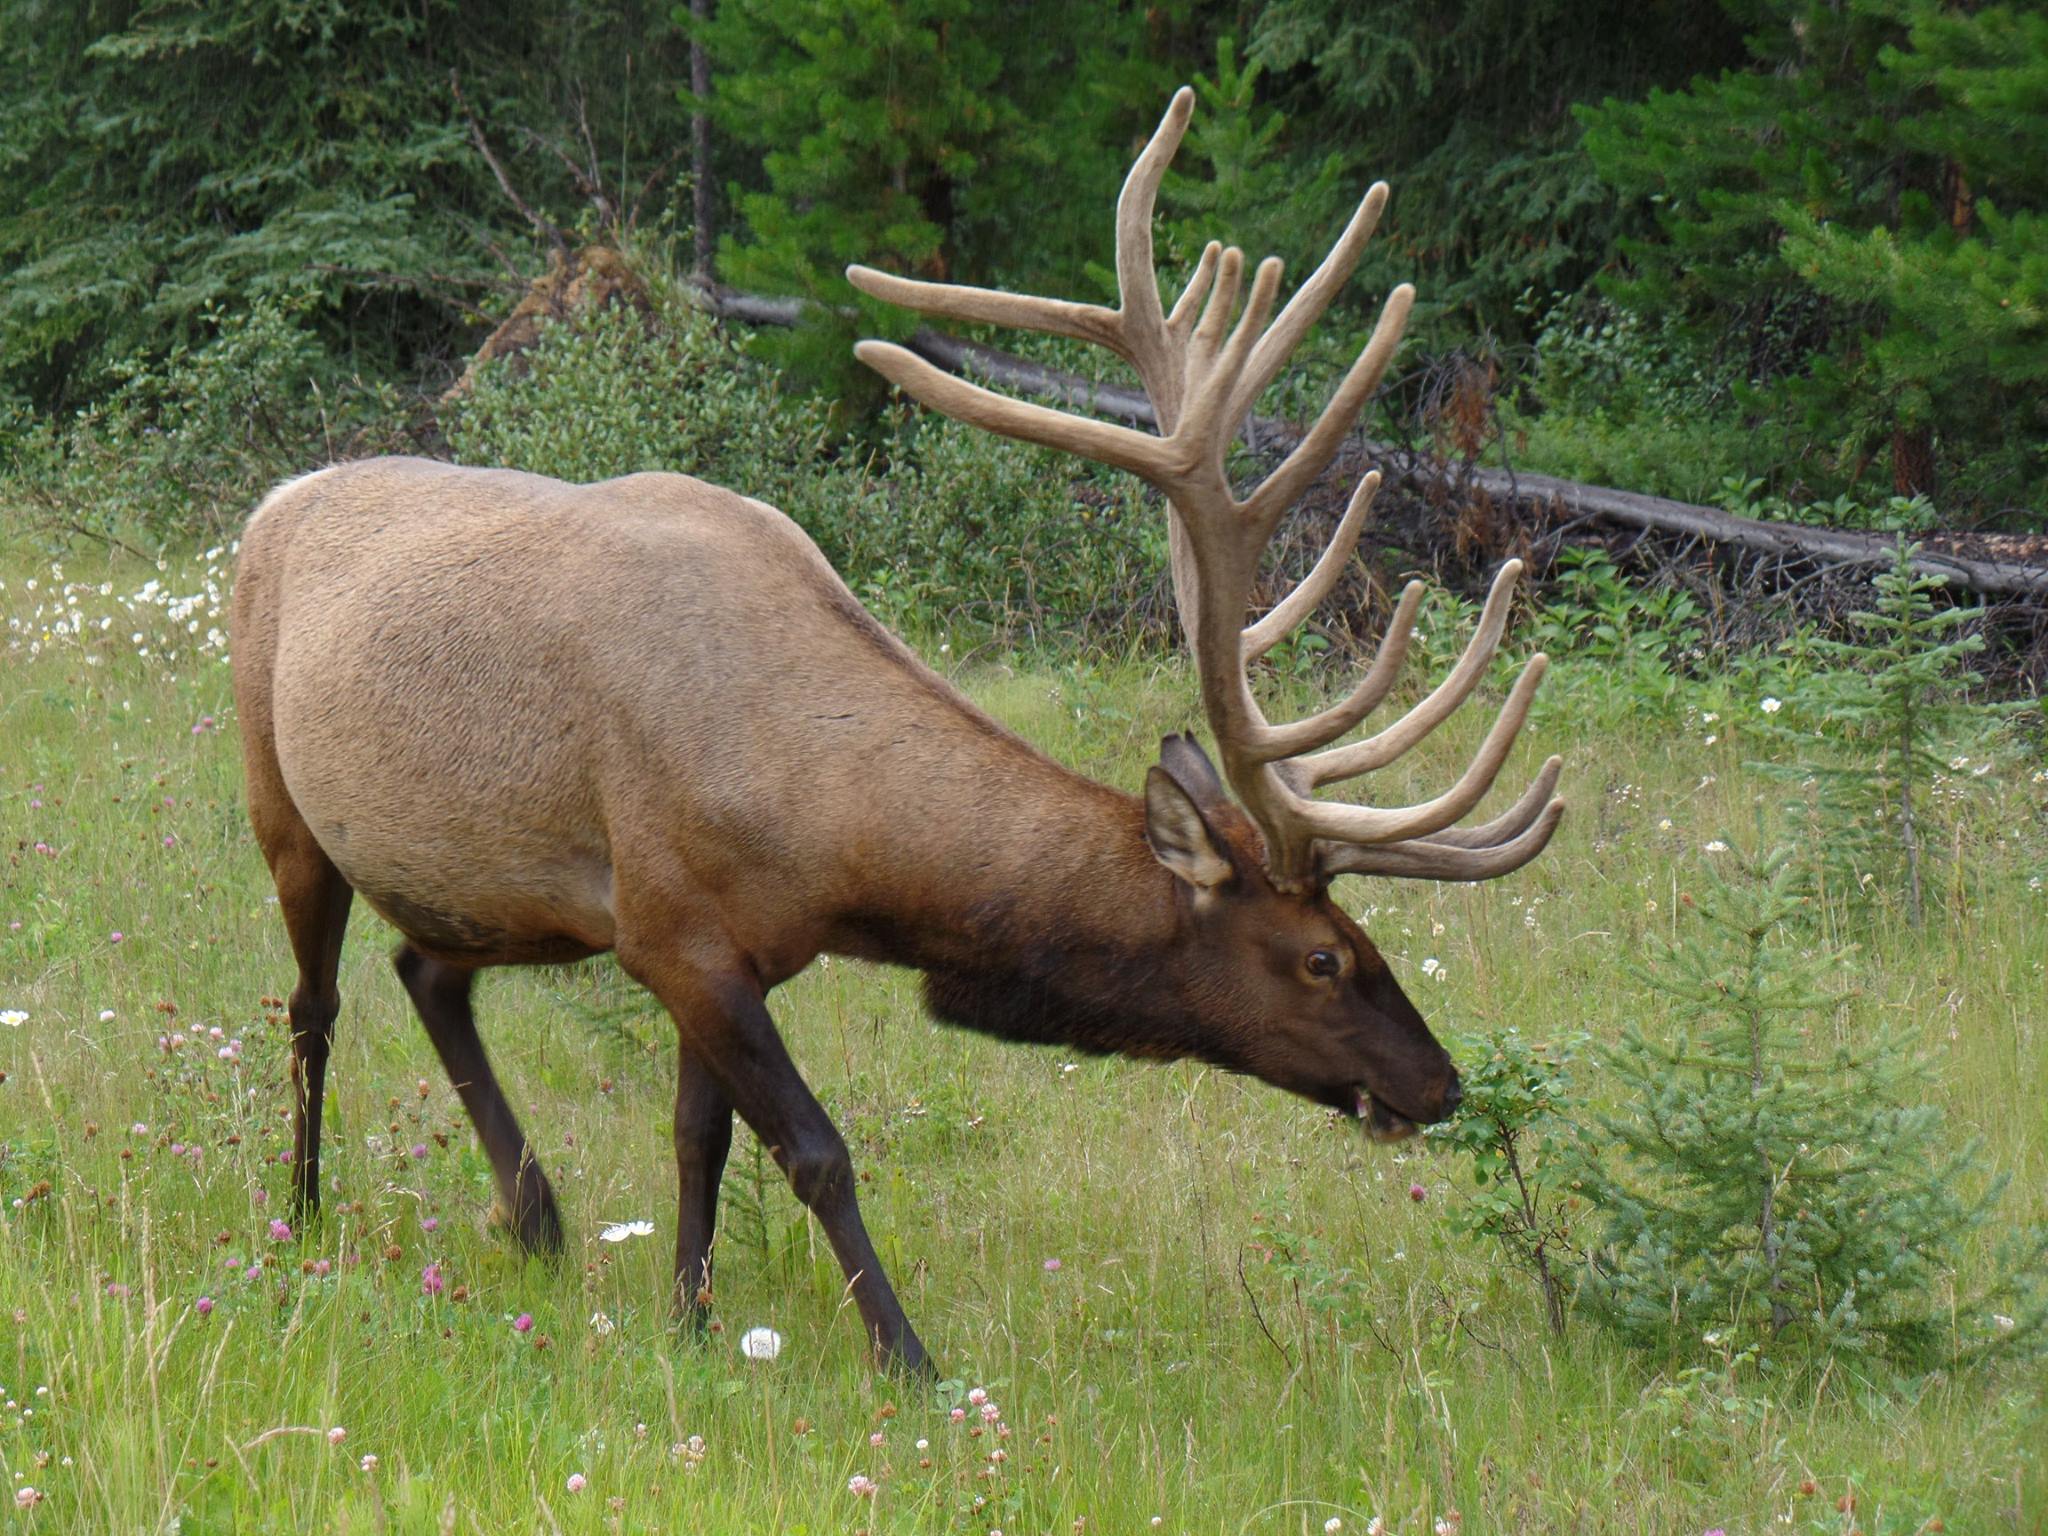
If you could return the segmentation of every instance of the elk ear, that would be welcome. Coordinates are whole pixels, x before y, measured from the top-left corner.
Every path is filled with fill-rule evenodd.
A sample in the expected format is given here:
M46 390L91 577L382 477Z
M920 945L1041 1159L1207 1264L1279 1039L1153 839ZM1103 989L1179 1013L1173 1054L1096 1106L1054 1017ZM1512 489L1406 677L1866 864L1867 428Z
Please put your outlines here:
M1193 798L1165 768L1156 765L1148 770L1145 789L1147 840L1158 860L1180 880L1200 891L1217 888L1236 877L1235 866Z
M1164 737L1160 743L1159 765L1206 816L1214 816L1219 809L1230 804L1229 795L1213 764L1194 737L1178 732Z

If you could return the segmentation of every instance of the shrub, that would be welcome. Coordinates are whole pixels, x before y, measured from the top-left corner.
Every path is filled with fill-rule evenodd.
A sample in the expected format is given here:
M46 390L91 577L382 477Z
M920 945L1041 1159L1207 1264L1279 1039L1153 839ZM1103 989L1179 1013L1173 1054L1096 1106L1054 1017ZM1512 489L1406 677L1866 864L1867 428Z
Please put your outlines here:
M1561 1272L1572 1253L1565 1154L1567 1126L1561 1109L1569 1094L1569 1067L1584 1038L1576 1035L1555 1043L1532 1042L1511 1027L1487 1039L1472 1041L1458 1053L1464 1096L1456 1119L1431 1129L1428 1135L1461 1151L1470 1162L1474 1191L1461 1202L1455 1220L1470 1235L1498 1240L1510 1263L1535 1275L1553 1335L1564 1334L1566 1296Z
M1112 640L1144 624L1164 566L1165 516L1129 478L906 409L884 416L875 445L835 437L823 403L783 392L775 372L737 351L718 327L679 296L657 294L651 318L618 305L548 326L530 350L482 368L471 391L443 411L446 441L458 462L502 465L584 482L650 469L687 472L776 505L807 530L853 589L886 619L927 628L961 624L1011 635Z
M159 360L128 359L113 369L119 383L105 402L61 423L20 408L10 415L0 408L0 477L8 496L62 530L105 538L131 535L154 541L207 536L237 523L273 481L396 436L396 391L337 374L288 301L258 300L241 309L207 308L208 337L195 346L176 344Z

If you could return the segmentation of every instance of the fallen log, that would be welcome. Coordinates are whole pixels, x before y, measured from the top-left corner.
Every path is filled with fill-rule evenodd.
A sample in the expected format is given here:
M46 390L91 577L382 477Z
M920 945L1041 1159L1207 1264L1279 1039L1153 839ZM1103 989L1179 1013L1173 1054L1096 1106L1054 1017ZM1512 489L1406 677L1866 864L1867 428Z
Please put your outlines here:
M1367 442L1364 454L1380 460L1388 482L1439 490L1476 489L1495 500L1549 505L1568 518L1590 518L1772 554L1797 556L1822 565L1881 565L1891 561L1894 535L1758 520L1711 507L1540 474L1460 465ZM1141 392L1036 364L1006 351L922 327L903 343L928 361L951 372L1139 425L1157 426L1149 401ZM1937 532L1921 536L1915 567L1979 594L2048 601L2048 536ZM794 326L811 309L808 300L761 297L722 288L699 288L705 308L719 317L753 325ZM1285 441L1299 434L1293 423L1257 416L1246 420L1246 435L1257 442Z

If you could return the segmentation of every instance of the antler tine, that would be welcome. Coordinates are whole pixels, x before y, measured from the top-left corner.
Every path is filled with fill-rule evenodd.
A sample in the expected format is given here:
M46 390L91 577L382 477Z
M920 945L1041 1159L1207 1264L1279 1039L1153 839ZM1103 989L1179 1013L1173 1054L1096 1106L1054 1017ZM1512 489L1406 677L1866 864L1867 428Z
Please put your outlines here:
M1312 427L1274 473L1248 498L1247 507L1264 527L1272 527L1328 463L1378 384L1400 341L1416 292L1410 284L1399 284L1390 292L1370 339Z
M1347 699L1302 720L1267 729L1245 745L1245 756L1252 762L1269 762L1296 757L1339 737L1362 721L1388 694L1403 667L1422 593L1422 583L1411 582L1401 599L1378 648L1372 665Z
M1370 471L1356 487L1332 540L1310 573L1268 613L1243 631L1243 655L1247 665L1263 656L1291 632L1328 596L1356 548L1366 517L1382 480L1379 471ZM1402 595L1405 605L1412 593L1418 602L1422 589L1420 582L1412 582Z
M1175 437L1187 439L1190 464L1205 456L1217 466L1209 497L1235 515L1239 510L1220 468L1233 432L1224 415L1235 379L1269 317L1282 273L1281 260L1270 256L1259 263L1246 304L1229 338L1216 348L1214 339L1228 313L1228 301L1234 301L1239 272L1233 270L1234 248L1224 253L1215 292L1187 347L1187 377L1198 382ZM1268 531L1234 516L1229 519L1239 527L1238 537L1249 544L1254 554L1266 544Z
M1152 235L1152 221L1158 188L1191 120L1195 97L1192 88L1183 86L1175 93L1157 129L1134 162L1119 194L1116 211L1115 258L1120 302L1118 321L1126 346L1121 349L1139 371L1159 415L1161 435L1170 434L1178 423L1179 379L1174 374L1167 319L1161 309Z
M856 344L855 355L906 393L937 410L973 426L1024 441L1050 446L1128 470L1158 485L1167 477L1163 442L1151 434L1017 400L940 370L900 345L866 339Z
M1526 718L1535 691L1547 667L1547 657L1539 653L1527 664L1466 772L1451 789L1431 800L1406 807L1387 808L1295 798L1290 810L1303 828L1314 836L1344 843L1377 844L1417 839L1444 830L1467 814L1490 788Z
M1225 419L1237 421L1250 410L1308 331L1348 279L1378 222L1390 193L1386 182L1376 182L1368 189L1348 225L1316 270L1296 291L1254 351L1248 368L1233 392Z
M1195 323L1224 248L1221 242L1212 240L1205 247L1192 274L1165 323L1168 337L1176 342L1184 342Z
M1199 319L1186 343L1183 370L1186 380L1206 379L1225 327L1230 323L1242 287L1245 259L1241 249L1231 245L1224 250L1219 260L1214 281Z
M1315 753L1303 761L1311 787L1332 783L1385 766L1409 750L1458 709L1482 679L1505 629L1513 590L1523 565L1518 559L1508 561L1495 578L1473 636L1452 672L1428 695L1400 719L1367 740Z
M1552 797L1562 768L1563 757L1554 754L1547 760L1537 776L1512 807L1490 822L1471 828L1451 827L1420 840L1435 846L1460 849L1491 849L1520 836L1535 821Z
M929 315L971 323L996 325L1042 332L1100 344L1136 365L1123 339L1116 312L1098 305L1072 302L958 284L940 283L904 278L857 264L847 267L846 276L857 289L876 299Z
M1473 882L1489 880L1511 872L1530 862L1547 846L1565 810L1565 801L1554 797L1542 809L1534 824L1513 839L1488 848L1466 849L1427 839L1386 846L1324 844L1320 851L1320 867L1325 875L1352 874Z

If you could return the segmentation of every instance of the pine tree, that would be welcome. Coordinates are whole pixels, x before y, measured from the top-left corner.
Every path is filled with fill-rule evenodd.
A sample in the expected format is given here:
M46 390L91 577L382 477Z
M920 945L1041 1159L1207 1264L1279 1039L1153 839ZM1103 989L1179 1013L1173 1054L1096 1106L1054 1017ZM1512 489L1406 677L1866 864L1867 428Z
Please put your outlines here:
M600 7L471 0L0 0L0 405L11 395L56 416L105 401L131 371L207 345L259 304L314 336L325 380L401 375L457 351L476 316L463 300L486 295L504 254L532 238L473 147L449 78L516 150L513 166L529 197L574 211L583 204L553 154L518 133L570 141L638 181L659 167L688 129L671 93L652 88L679 67L682 42L658 0L610 0Z
M1697 930L1661 947L1641 979L1668 1007L1671 1033L1631 1029L1605 1058L1626 1110L1599 1118L1581 1181L1606 1222L1580 1300L1630 1341L1685 1353L1738 1340L1773 1360L1798 1347L1923 1362L2030 1339L2042 1325L2041 1239L2033 1238L2026 1264L2004 1268L1972 1298L1948 1298L1963 1241L1986 1222L2004 1182L1977 1178L1978 1146L1949 1140L1918 1061L1890 1037L1823 1046L1814 1039L1847 1002L1831 985L1838 958L1800 949L1796 928L1808 899L1797 864L1784 849L1755 857L1723 850L1733 876L1704 871Z
M1266 68L1272 101L1296 124L1291 151L1300 173L1311 174L1333 152L1343 155L1342 187L1385 177L1395 193L1390 213L1364 256L1356 291L1380 294L1399 280L1418 283L1425 323L1438 315L1452 334L1517 335L1532 304L1578 288L1608 261L1618 233L1647 224L1643 215L1618 203L1582 153L1574 105L1613 95L1630 97L1742 59L1741 23L1719 8L1686 0L1441 0L1272 0L1255 8L1245 54ZM1301 217L1328 218L1308 205Z
M1647 317L1682 316L1734 362L1751 387L1751 407L1776 430L1778 469L1785 482L1823 482L1876 501L1887 494L1940 494L1945 504L2008 507L2038 501L2048 474L2048 38L2048 15L2029 5L1956 6L1951 0L1722 0L1722 9L1744 22L1750 62L1679 89L1581 110L1587 149L1603 180L1636 205L1654 210L1660 237L1622 241L1628 267L1611 282L1615 296Z
M839 393L878 393L871 376L851 364L848 346L855 335L897 334L908 322L902 311L858 300L842 273L854 261L931 279L986 282L1003 271L1031 273L1032 286L1055 292L1078 277L1077 255L1106 255L1106 215L1127 165L1125 143L1141 123L1148 128L1169 95L1168 74L1147 56L1148 11L1062 0L1033 8L1026 27L1009 8L974 7L966 0L722 0L708 23L677 16L708 48L715 84L708 106L723 133L760 156L758 182L733 189L738 226L720 243L720 276L737 287L813 298L822 308L796 333L760 341L780 364Z
M1984 648L1980 635L1960 632L1983 615L1983 608L1937 605L1946 578L1917 572L1912 562L1920 546L1899 540L1891 567L1874 578L1875 607L1849 615L1857 638L1813 642L1815 655L1835 665L1813 674L1796 690L1775 734L1791 749L1789 762L1758 765L1775 776L1796 778L1811 786L1811 798L1797 808L1811 821L1811 843L1822 863L1860 890L1872 876L1895 869L1902 875L1911 922L1918 927L1924 917L1924 864L1940 840L1927 837L1938 783L1965 783L1968 761L1954 761L1954 746L1983 732L1994 716L1965 693L1980 678L1964 661Z

